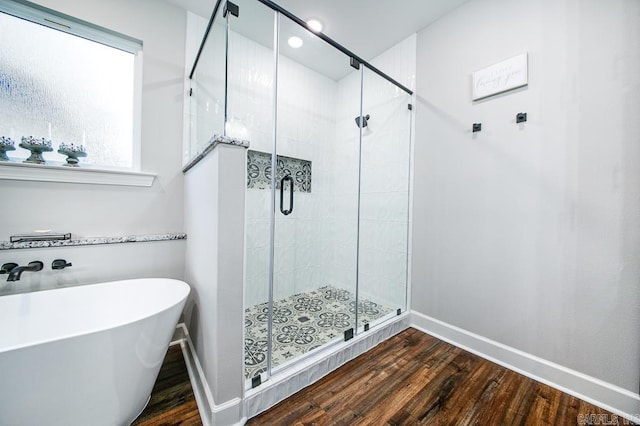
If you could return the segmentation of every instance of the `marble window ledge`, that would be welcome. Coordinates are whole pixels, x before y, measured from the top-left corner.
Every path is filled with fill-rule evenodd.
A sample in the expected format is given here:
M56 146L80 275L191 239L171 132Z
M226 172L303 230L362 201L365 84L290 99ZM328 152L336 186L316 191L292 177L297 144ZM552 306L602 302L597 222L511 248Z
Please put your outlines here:
M112 237L93 237L64 240L34 241L28 242L17 242L13 243L4 241L0 241L0 250L25 249L39 248L58 247L81 246L91 245L110 244L146 242L178 240L183 240L187 238L186 233L175 233L171 234L143 235L138 236Z
M238 146L245 148L249 148L250 144L249 141L215 134L210 140L204 149L190 160L183 166L183 173L185 173L194 166L211 152L213 151L215 147L221 144L231 145Z

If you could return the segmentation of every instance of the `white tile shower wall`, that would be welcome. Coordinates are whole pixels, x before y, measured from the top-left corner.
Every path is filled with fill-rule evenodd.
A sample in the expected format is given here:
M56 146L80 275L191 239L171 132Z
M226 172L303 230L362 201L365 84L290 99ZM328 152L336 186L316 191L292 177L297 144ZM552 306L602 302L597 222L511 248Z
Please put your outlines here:
M363 104L363 112L371 115L370 123L363 133L362 147L361 196L361 215L366 218L361 220L360 247L359 253L360 265L359 288L363 297L379 298L380 302L395 308L403 308L405 304L405 289L407 273L407 238L410 137L410 112L407 105L410 101L409 96L370 72L365 72Z
M382 70L391 77L408 88L415 91L416 71L416 56L417 36L415 33L391 48L371 60L371 64Z
M357 257L357 218L358 168L359 132L354 120L360 113L360 95L359 72L354 70L337 83L338 91L336 104L334 108L335 125L334 146L332 153L331 168L327 174L334 189L326 199L327 217L325 228L324 248L326 271L330 285L350 291L355 292Z
M229 43L228 58L229 62L228 85L228 116L227 135L249 140L251 144L251 149L269 153L272 147L273 95L273 51L231 30L229 37Z
M279 63L278 110L278 145L277 149L279 154L312 161L312 193L296 193L294 211L289 217L276 213L276 231L275 256L274 299L280 299L296 293L307 292L326 284L326 272L328 268L323 262L325 248L322 243L324 233L322 228L329 213L325 200L332 190L329 179L335 125L333 113L336 97L336 83L330 79L281 55Z

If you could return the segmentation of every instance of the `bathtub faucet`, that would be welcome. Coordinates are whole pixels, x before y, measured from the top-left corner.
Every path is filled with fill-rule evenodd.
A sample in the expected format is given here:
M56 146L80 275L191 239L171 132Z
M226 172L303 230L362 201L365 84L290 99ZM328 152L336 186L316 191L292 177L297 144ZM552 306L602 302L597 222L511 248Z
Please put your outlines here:
M39 271L43 269L43 262L39 261L32 261L26 266L19 266L15 264L4 264L1 269L2 273L9 273L7 280L9 282L17 281L20 280L21 274L26 271L33 272Z

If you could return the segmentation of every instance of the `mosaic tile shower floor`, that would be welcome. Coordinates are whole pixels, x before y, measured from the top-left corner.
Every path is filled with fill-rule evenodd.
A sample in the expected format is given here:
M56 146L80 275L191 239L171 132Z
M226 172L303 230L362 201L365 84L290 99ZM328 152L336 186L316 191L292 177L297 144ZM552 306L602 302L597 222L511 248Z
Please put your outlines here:
M272 357L274 366L282 365L289 360L319 347L337 338L342 338L345 330L355 326L355 296L347 290L326 286L311 292L298 294L274 302L274 333ZM267 332L268 312L267 302L245 309L245 378L249 379L266 370ZM358 306L358 316L362 324L370 323L391 313L392 309L367 300L360 300Z

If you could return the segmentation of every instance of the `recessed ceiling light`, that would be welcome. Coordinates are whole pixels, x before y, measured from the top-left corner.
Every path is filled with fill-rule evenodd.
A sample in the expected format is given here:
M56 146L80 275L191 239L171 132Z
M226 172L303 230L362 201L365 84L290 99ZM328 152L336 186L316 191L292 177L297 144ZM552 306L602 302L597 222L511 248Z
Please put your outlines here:
M310 19L306 21L308 28L315 32L321 32L323 28L323 25L319 20L315 19Z
M303 40L300 38L296 36L293 36L288 39L288 44L293 48L298 48L302 46L303 44Z

